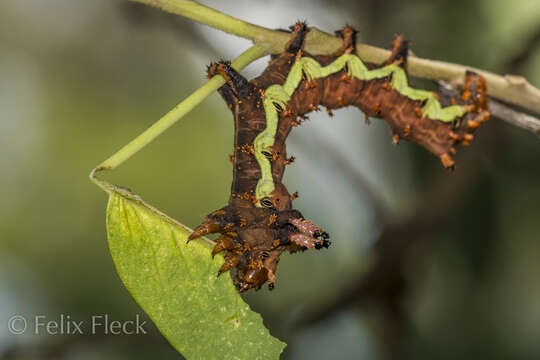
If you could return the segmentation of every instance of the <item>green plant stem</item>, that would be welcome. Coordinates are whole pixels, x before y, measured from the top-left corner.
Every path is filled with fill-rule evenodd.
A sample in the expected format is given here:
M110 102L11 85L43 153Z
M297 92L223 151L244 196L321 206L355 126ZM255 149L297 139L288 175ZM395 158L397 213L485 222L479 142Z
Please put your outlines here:
M475 71L486 78L489 96L512 103L540 114L540 89L533 86L523 77L506 75L502 76L479 69L451 63L420 58L415 56L409 56L407 70L411 76L447 82L455 87L463 82L467 70ZM191 0L131 0L153 6L172 13L182 16L223 31L232 34L252 40L256 44L264 45L271 53L280 53L289 39L289 35L280 31L276 31L249 23L222 13ZM307 36L305 47L306 51L315 55L332 53L341 46L342 40L321 31L314 29ZM360 43L357 43L358 56L365 62L381 63L388 58L390 51Z
M96 184L106 191L111 191L110 185L96 178L96 173L103 170L110 170L114 169L124 162L165 131L225 83L225 81L221 75L215 76L180 103L145 131L130 142L113 155L104 161L91 172L90 177ZM242 69L255 60L267 55L267 51L262 45L255 45L247 50L232 62L231 66L237 70Z
M268 38L275 36L274 31L269 29L240 20L203 5L191 0L131 0L153 6L165 11L186 17L209 26L237 36L254 40L254 38L260 38L261 41L254 41L258 43ZM282 37L285 41L288 37L287 34L282 34Z

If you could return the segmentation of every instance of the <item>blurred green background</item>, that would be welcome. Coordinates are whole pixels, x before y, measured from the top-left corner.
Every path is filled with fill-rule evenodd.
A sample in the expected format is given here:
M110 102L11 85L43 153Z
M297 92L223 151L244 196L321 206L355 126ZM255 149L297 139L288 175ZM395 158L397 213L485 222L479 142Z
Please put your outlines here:
M540 359L540 140L495 118L480 129L471 147L459 149L456 173L446 174L436 158L408 143L393 148L386 123L374 119L368 128L358 109L343 109L331 119L321 112L292 133L288 148L298 161L287 170L285 182L291 192L299 190L301 196L294 204L307 217L324 226L332 236L333 246L327 251L282 256L276 290L249 293L244 298L261 314L272 333L289 344L282 359L373 359L396 358L425 359ZM62 313L87 324L92 315L108 314L111 319L122 321L144 315L120 282L108 252L105 231L106 195L88 180L90 170L151 124L205 81L205 65L219 58L232 59L249 46L249 42L139 4L121 0L3 0L0 5L0 188L3 206L0 211L0 359L176 359L181 358L150 324L146 335L59 335L33 334L33 318L38 315L57 321ZM357 27L361 41L386 47L397 33L406 35L416 55L526 76L536 87L540 85L540 2L536 0L294 1L228 1L210 0L201 2L248 21L273 28L284 28L300 19L329 32L349 23ZM233 144L231 113L215 94L174 127L106 178L134 190L151 204L192 228L208 213L226 204L232 175L228 156ZM21 336L9 332L8 320L19 313L29 319L29 329ZM258 75L268 60L263 58L242 72L249 77ZM433 87L429 82L417 81L417 85Z

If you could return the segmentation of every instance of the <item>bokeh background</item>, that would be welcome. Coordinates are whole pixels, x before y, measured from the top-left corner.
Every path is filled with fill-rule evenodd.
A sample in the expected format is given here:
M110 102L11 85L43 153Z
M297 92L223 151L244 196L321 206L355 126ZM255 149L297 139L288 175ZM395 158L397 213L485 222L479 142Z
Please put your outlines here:
M495 118L481 129L471 147L459 149L456 173L446 173L437 159L416 147L405 143L392 147L388 126L375 118L368 127L357 109L343 109L329 119L324 112L315 114L291 135L288 148L298 161L287 170L285 182L290 190L301 192L294 205L332 235L333 245L329 250L282 256L276 290L246 294L245 299L261 314L272 333L289 344L282 359L540 359L540 140ZM147 334L138 336L10 334L6 322L15 314L59 319L61 313L86 323L94 314L108 314L111 319L123 321L144 315L120 282L108 252L105 230L106 195L88 180L90 170L150 125L205 81L205 65L219 58L232 59L249 46L249 42L139 4L121 0L5 0L0 3L0 353L1 359L176 359L181 358L151 325ZM206 0L201 2L248 21L273 28L284 28L301 18L325 31L333 31L348 23L357 27L361 41L386 47L397 33L406 35L419 56L461 63L502 73L509 72L524 75L535 85L540 86L540 2L536 0L412 0L312 1L302 0L232 1ZM134 190L150 203L192 228L209 212L227 203L232 169L227 159L234 139L231 115L217 94L212 96L174 127L105 178ZM267 58L248 67L243 73L252 78L264 68ZM434 88L430 82L416 81L417 85Z

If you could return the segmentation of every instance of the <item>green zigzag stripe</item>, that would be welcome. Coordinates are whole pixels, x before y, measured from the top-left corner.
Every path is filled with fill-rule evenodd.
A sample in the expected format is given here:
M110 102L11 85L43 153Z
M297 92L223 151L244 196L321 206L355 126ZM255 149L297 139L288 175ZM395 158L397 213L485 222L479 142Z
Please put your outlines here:
M422 111L423 115L433 120L448 122L464 115L466 111L463 106L455 105L442 108L434 93L429 91L416 89L409 87L405 71L400 67L394 64L390 64L380 68L369 70L357 55L344 54L327 66L321 66L314 58L304 57L294 63L283 85L272 85L265 90L263 104L266 117L266 128L254 140L255 157L261 169L261 177L257 184L255 193L258 207L262 198L270 197L274 189L274 185L270 161L261 153L273 146L278 124L278 113L277 106L285 109L288 102L305 74L308 80L323 78L340 71L346 67L349 75L365 81L391 76L390 86L401 94L413 100L425 101Z

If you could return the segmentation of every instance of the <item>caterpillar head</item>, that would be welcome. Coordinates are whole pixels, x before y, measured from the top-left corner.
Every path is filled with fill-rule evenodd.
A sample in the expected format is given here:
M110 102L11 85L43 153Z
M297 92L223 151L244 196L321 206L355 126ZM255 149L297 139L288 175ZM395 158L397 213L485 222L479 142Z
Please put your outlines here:
M264 283L268 283L270 289L274 287L275 274L280 255L284 251L293 252L310 248L317 249L326 248L330 245L328 234L309 220L305 220L297 210L286 210L280 211L274 208L239 207L228 206L210 214L201 225L196 228L189 238L189 240L211 233L221 233L222 235L216 242L213 254L224 252L225 261L220 269L219 274L232 269L236 269L233 276L234 285L242 292L253 288L259 289Z

